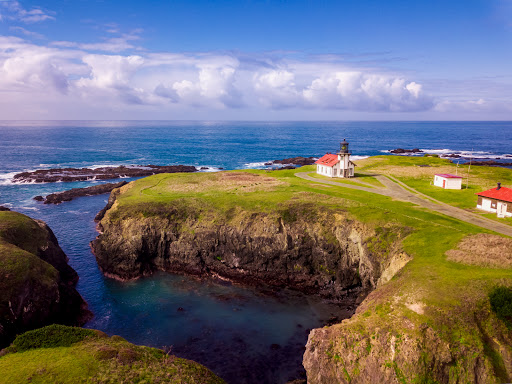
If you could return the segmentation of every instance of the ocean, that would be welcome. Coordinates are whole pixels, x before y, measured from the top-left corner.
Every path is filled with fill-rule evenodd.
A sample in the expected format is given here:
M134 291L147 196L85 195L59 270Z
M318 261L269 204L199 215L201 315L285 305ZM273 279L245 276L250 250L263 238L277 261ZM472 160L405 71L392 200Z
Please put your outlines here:
M282 383L302 375L301 360L309 329L324 325L329 318L348 316L346 308L335 306L318 299L286 291L272 293L262 288L245 288L214 281L201 281L187 277L161 274L131 282L123 283L102 277L88 244L96 235L94 216L106 203L108 195L83 197L55 206L33 201L33 196L106 182L94 180L83 182L35 184L18 184L11 181L15 173L31 170L62 167L93 167L123 165L166 165L181 164L206 167L205 171L229 169L263 168L267 161L298 156L318 156L338 150L340 141L346 138L355 158L382 154L396 148L419 148L429 153L446 154L455 153L461 155L460 161L476 158L485 160L499 158L512 164L512 122L179 122L157 121L0 121L0 204L46 222L50 225L80 278L77 288L89 305L95 316L86 326L122 336L131 342L169 349L175 354L201 362L232 383Z

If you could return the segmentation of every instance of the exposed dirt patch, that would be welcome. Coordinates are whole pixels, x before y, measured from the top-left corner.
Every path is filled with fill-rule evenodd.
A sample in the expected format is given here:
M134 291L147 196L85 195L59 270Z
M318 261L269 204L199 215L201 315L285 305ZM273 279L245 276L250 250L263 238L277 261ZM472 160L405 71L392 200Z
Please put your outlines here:
M512 238L504 238L497 235L483 234L476 234L465 238L459 243L457 249L450 250L446 252L448 260L465 264L496 268L512 268Z
M287 183L272 177L242 172L220 172L207 178L194 178L187 181L168 185L166 186L169 191L183 193L209 191L213 190L222 191L250 192L259 191L269 191L274 190L276 186L286 185Z

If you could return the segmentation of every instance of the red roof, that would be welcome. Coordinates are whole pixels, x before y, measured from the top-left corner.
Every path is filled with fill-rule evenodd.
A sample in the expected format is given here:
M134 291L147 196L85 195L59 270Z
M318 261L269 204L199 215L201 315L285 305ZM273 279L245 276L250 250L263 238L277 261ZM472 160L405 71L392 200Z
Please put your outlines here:
M501 187L499 190L495 188L485 191L478 193L477 194L477 195L494 199L508 202L512 202L512 190L511 188Z
M439 176L445 178L459 178L463 179L461 178L463 177L455 175L451 174L436 174L436 176Z
M338 163L338 155L334 154L328 154L330 153L326 154L316 161L315 164L323 165L326 166L331 167Z

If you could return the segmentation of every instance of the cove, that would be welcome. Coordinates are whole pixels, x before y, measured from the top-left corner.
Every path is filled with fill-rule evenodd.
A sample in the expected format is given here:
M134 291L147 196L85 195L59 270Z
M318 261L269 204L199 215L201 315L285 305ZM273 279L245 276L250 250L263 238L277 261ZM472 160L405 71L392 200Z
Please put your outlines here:
M324 326L333 318L340 320L348 317L353 313L355 306L351 301L340 305L326 302L316 297L311 297L288 290L273 292L261 287L244 287L214 280L200 280L191 277L162 273L134 281L122 282L107 278L99 271L96 261L90 250L89 242L97 236L94 220L94 216L105 205L108 195L81 197L56 206L36 204L37 210L23 210L28 215L45 220L55 232L61 246L70 259L69 263L78 272L80 279L77 288L88 304L95 317L84 327L102 330L110 335L120 335L132 343L167 349L178 356L191 359L207 366L229 383L284 383L289 380L305 377L301 359L310 329ZM26 203L36 190L49 190L55 188L51 183L39 186L27 184ZM18 198L23 199L24 193L18 188Z

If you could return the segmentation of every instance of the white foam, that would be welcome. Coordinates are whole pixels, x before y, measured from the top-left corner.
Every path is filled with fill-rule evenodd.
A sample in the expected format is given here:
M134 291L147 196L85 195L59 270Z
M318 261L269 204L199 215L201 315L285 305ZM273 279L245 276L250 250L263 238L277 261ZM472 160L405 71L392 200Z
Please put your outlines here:
M263 162L257 162L247 163L243 165L247 168L250 169L264 168L268 166L269 165L264 165L267 163L272 163L272 161L267 161Z
M365 159L369 157L370 156L354 155L350 157L350 159L355 161Z
M22 206L18 208L22 209L27 210L39 211L39 209L35 207L30 207Z
M449 149L419 149L422 151L426 153L433 154L448 154L456 152L456 151Z
M18 172L12 172L8 173L0 174L0 185L7 185L14 184L12 180L12 179Z
M217 167L209 166L196 166L197 171L200 172L218 172L222 170ZM207 169L200 169L204 167Z

